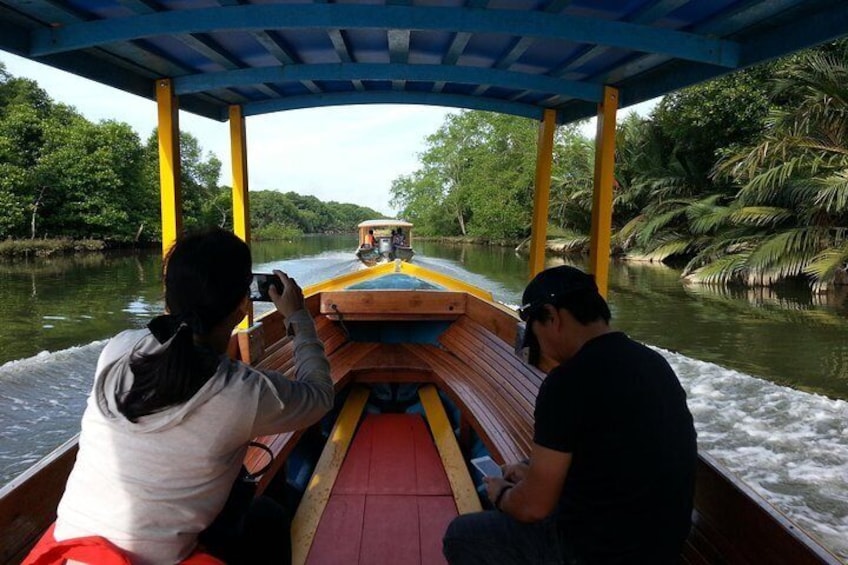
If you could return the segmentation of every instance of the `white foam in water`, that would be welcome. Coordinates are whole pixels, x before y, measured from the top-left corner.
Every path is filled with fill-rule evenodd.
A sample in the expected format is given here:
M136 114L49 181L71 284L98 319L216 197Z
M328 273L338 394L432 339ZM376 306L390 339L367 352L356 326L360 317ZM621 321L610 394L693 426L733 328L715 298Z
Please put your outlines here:
M8 362L0 366L0 485L4 484L19 474L77 433L86 398L90 390L97 359L106 342L105 340L52 353L42 352L30 358Z
M688 404L695 420L699 449L712 455L765 499L842 558L848 560L848 402L799 391L712 364L688 358L680 354L655 348L667 358L676 371L688 396Z

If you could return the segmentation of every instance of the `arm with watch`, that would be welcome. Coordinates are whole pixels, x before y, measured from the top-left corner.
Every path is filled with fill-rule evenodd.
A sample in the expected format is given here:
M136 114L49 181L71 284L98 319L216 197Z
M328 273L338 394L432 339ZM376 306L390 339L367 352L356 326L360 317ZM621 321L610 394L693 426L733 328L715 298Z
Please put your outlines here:
M549 516L556 508L571 462L572 454L549 449L534 443L530 461L504 466L504 478L484 477L488 498L496 509L509 515L521 522L537 522Z

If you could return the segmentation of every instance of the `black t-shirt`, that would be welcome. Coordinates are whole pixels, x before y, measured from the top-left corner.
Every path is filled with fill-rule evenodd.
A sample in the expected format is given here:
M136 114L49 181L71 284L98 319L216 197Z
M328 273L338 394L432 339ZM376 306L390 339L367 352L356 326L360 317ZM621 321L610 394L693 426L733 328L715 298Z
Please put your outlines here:
M586 343L575 356L550 372L541 387L536 401L534 442L542 446L573 455L557 511L561 533L588 563L648 563L675 562L690 528L696 459L696 435L684 392L673 370L660 354L618 332L612 332L593 339Z

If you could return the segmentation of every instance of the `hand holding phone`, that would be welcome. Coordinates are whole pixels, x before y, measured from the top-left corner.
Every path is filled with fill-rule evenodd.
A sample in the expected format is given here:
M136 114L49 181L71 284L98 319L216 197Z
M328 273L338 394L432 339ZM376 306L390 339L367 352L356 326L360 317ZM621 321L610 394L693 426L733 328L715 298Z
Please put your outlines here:
M474 467L479 470L484 477L493 477L502 478L502 472L501 467L488 456L485 456L471 459L471 462Z
M268 302L272 301L268 291L273 284L279 294L282 294L284 289L283 284L277 275L273 274L259 273L254 273L252 281L249 288L249 298L253 301L261 301Z

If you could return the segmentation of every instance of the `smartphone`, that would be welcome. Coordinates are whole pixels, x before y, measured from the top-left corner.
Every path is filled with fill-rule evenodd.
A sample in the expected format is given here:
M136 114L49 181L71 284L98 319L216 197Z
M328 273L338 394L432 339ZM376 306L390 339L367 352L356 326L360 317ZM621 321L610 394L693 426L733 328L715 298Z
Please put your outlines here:
M502 478L502 472L501 467L488 456L483 456L472 459L471 460L472 465L480 471L483 476Z
M283 290L283 285L281 280L274 274L254 273L252 281L249 288L249 299L253 301L262 301L267 302L271 301L269 294L269 290L272 284L276 287L278 293L282 294Z

